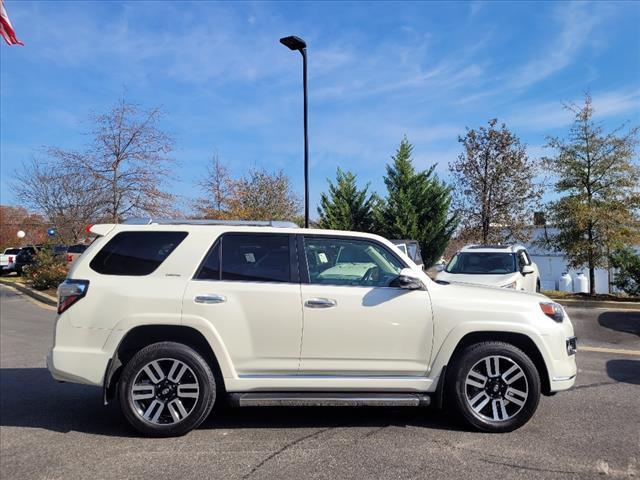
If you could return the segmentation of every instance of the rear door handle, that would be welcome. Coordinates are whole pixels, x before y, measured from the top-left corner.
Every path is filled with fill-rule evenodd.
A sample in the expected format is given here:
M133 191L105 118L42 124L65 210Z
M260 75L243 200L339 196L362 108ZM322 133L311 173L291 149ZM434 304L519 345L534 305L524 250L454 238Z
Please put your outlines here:
M336 300L324 298L312 298L307 300L306 300L304 305L309 308L328 308L335 307L337 304Z
M199 295L194 298L194 303L211 304L217 304L226 302L226 297L222 295L214 294L209 294L205 295Z

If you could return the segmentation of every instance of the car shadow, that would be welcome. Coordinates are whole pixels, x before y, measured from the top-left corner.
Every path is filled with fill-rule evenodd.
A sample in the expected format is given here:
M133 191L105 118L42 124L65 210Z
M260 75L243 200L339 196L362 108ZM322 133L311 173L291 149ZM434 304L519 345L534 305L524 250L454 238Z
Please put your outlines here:
M598 323L602 326L609 329L621 332L628 333L640 336L640 311L608 311L599 315L598 319Z
M0 426L38 428L64 433L74 431L107 436L132 437L140 436L128 424L120 412L116 400L106 407L102 405L102 390L98 387L55 382L45 368L1 368L0 373ZM231 408L221 402L210 417L201 425L200 429L246 429L296 428L369 427L380 429L390 426L408 427L413 426L442 430L465 430L464 426L450 416L431 408L347 407L255 407Z
M615 359L607 361L606 366L607 373L609 377L617 382L623 383L627 383L636 385L640 385L640 360Z

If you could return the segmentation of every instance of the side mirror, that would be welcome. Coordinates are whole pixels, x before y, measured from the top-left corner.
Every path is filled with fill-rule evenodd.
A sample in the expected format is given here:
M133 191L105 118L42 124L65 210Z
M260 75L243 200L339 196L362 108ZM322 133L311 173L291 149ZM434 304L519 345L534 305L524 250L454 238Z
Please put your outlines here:
M436 272L440 272L444 271L446 265L444 264L436 264L435 267L434 266Z
M410 290L424 290L425 286L421 279L418 277L414 271L408 268L406 268L401 270L400 274L391 282L389 286L392 287Z
M534 273L535 270L534 269L532 265L526 265L522 267L521 272L523 276Z

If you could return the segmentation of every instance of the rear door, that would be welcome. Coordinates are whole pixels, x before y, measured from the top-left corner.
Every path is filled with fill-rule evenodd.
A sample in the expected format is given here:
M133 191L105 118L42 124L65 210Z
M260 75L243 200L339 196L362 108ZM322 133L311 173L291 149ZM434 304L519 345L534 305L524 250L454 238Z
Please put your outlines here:
M211 323L221 338L238 375L248 377L256 375L294 375L298 372L302 326L302 313L299 278L296 256L295 238L289 234L265 233L225 233L215 241L193 279L188 282L183 301L183 317L198 316Z
M407 290L390 286L392 281L406 265L390 248L376 241L354 237L306 236L301 240L302 297L304 316L304 329L300 373L310 375L341 376L420 376L426 374L431 351L433 327L429 293L425 290Z

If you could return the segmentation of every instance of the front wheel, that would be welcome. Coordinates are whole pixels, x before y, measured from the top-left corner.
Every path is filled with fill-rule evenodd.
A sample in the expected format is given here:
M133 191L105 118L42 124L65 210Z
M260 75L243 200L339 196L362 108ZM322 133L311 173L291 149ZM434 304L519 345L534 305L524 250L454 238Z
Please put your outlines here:
M200 354L186 345L172 342L160 342L148 346L139 351L126 365L120 379L118 393L122 412L132 426L144 435L158 437L178 436L187 433L201 424L211 412L216 396L216 386L214 377L210 367Z
M532 361L524 352L513 345L501 342L484 342L469 346L454 360L451 380L448 384L449 398L454 402L456 409L469 424L483 431L499 433L512 431L525 424L533 415L537 408L540 396L540 380L538 372Z

